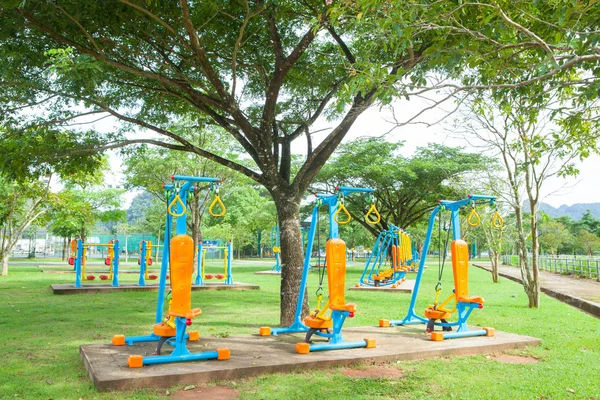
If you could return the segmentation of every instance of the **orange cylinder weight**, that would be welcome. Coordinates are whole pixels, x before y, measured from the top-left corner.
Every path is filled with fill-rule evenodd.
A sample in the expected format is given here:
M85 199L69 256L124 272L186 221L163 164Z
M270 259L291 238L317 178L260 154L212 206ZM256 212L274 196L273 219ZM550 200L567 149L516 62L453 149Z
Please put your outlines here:
M171 251L170 256L171 282L172 299L169 314L175 316L184 317L191 312L191 292L193 269L193 262L194 252L193 239L187 235L177 235L171 239L170 246Z
M346 260L346 246L344 241L338 238L327 240L326 249L326 258L327 266L330 301L330 309L342 309L346 306L345 297Z

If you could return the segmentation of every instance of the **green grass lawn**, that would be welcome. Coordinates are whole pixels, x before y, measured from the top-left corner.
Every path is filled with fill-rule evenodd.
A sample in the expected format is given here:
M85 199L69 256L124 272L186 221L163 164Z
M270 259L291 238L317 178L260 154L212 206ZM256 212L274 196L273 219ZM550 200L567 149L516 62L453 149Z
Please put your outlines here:
M338 368L299 373L266 375L236 382L220 382L241 392L241 399L345 399L401 398L520 399L600 398L600 323L597 319L543 295L540 310L528 309L525 295L519 285L503 278L499 284L492 284L489 273L472 267L470 279L470 293L486 298L486 307L474 312L470 320L471 325L490 326L500 330L542 338L542 346L514 352L539 358L541 362L533 364L505 364L482 356L456 357L414 362L399 362L393 365L404 372L404 377L396 379L357 379L343 376ZM115 332L133 335L147 334L153 323L156 292L127 292L63 296L51 295L50 283L69 283L74 281L74 275L42 274L36 264L10 266L10 277L0 278L0 342L2 358L0 365L0 398L87 399L151 399L165 397L165 390L146 390L123 393L97 393L90 382L78 353L78 345L88 343L108 343ZM234 268L234 280L261 285L261 291L235 291L193 292L193 305L201 307L203 312L194 325L203 335L220 337L236 333L257 333L258 327L276 325L279 318L279 280L277 276L253 275L255 271L270 269L273 263L267 262L264 266L246 265ZM358 304L357 317L347 320L346 326L376 325L380 318L397 319L405 315L410 296L406 294L348 291L347 299ZM437 274L437 264L432 264L425 272L418 312L432 301ZM362 268L358 262L348 269L348 286L358 281ZM445 273L446 291L451 287L451 267ZM311 274L309 293L314 293L317 274ZM123 280L135 280L136 276L123 275Z

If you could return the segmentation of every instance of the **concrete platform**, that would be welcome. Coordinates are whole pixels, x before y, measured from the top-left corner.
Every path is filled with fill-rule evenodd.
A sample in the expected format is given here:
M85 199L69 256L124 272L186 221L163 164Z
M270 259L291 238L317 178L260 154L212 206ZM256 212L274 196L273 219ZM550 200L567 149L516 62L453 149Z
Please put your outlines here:
M360 286L358 287L354 286L349 288L348 290L359 291L387 292L410 293L412 293L415 284L415 280L408 280L403 282L395 288L391 286L382 286L378 287L372 286Z
M73 284L51 284L50 286L54 294L64 295L65 294L101 293L110 292L137 291L158 291L158 284L143 286L139 286L136 284L123 284L117 287L114 287L107 283L108 284L83 284L83 287L79 288L75 288ZM192 285L192 291L215 290L259 290L260 286L239 282L237 282L232 285L228 285L221 283L206 283L203 285Z
M80 353L91 380L98 391L123 390L138 388L167 388L174 385L198 384L216 380L232 380L269 373L278 373L314 369L363 363L374 364L404 360L415 360L454 355L470 355L496 353L511 349L538 345L541 341L535 338L497 331L495 337L477 337L436 342L429 340L429 335L424 333L424 325L390 328L368 327L349 328L344 330L345 340L359 340L367 337L376 339L377 347L373 349L354 349L316 352L301 356L295 352L295 343L302 341L303 335L298 334L275 337L261 337L257 335L233 335L227 338L200 338L200 342L191 342L188 347L192 352L211 351L218 347L227 347L231 352L231 359L226 361L215 360L153 365L137 369L127 368L127 356L135 354L153 354L156 344L144 343L133 346L91 345L80 345Z

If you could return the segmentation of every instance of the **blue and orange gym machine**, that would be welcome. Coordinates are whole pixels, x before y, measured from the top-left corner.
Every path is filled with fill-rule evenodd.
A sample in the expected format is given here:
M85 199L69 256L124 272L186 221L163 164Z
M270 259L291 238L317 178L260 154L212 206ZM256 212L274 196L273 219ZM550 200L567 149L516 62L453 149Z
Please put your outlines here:
M158 279L156 275L149 274L148 268L153 265L153 261L151 253L153 249L158 249L164 247L161 245L154 245L152 241L148 240L141 240L139 249L140 251L140 256L138 259L138 263L140 266L140 274L138 282L138 286L146 286L146 280L153 280Z
M226 211L218 193L219 178L196 177L173 175L171 184L165 186L165 195L167 199L167 209L166 224L155 323L152 334L145 336L133 336L115 335L112 340L113 345L120 346L144 342L157 342L156 354L151 356L133 355L128 358L128 367L137 368L152 364L214 359L225 360L229 358L229 350L225 348L218 348L213 351L191 353L186 345L186 340L195 341L199 340L199 333L195 331L186 332L187 327L191 325L193 319L201 313L200 308L191 309L191 297L192 277L194 270L194 252L193 239L186 234L186 201L189 193L199 189L193 186L197 183L209 183L215 196L209 208L209 213L214 216L223 216ZM171 288L171 296L167 316L163 317L163 310L168 272L170 276ZM161 355L161 349L164 343L174 347L170 355ZM173 218L176 218L176 235L172 237ZM220 206L222 211L218 214L213 210L216 205Z
M232 244L230 241L224 246L203 245L200 241L198 245L197 272L194 284L197 285L203 285L205 280L210 280L214 279L222 281L226 285L234 285L232 274L232 261L233 257ZM223 251L223 274L206 274L205 269L205 262L207 250L218 251Z
M69 264L74 266L76 277L74 288L82 288L82 281L91 281L95 280L95 276L86 274L87 254L89 247L107 247L107 256L104 260L105 265L109 267L108 275L103 274L98 277L102 280L111 280L111 286L115 287L119 287L118 273L119 275L119 241L115 239L103 244L85 243L79 238L71 241L71 255L68 260Z
M416 264L415 253L412 249L410 235L391 223L389 228L383 231L379 234L372 251L368 258L358 284L355 286L373 286L377 287L390 286L395 287L400 284L405 280L406 274ZM384 263L389 257L390 263L389 268L382 270Z
M360 341L347 342L343 339L342 330L344 322L347 317L353 317L356 310L356 304L345 302L346 252L346 245L339 237L338 224L344 225L350 222L351 217L344 204L344 197L356 193L366 193L371 199L371 206L365 217L368 223L377 224L381 218L376 210L372 194L375 189L363 188L337 187L335 195L316 195L317 199L313 209L311 223L309 230L302 275L294 321L291 326L282 328L261 327L258 333L262 336L275 336L286 333L306 333L305 341L296 345L296 352L303 354L315 351L356 348L372 348L376 346L375 340L366 338ZM328 278L328 291L329 299L324 307L322 304L323 291L322 284L325 268L319 273L320 283L316 292L317 298L317 309L310 315L302 319L302 310L310 266L310 259L313 249L315 234L318 230L319 212L322 206L328 207L329 223L329 239L326 244L326 255L325 261ZM311 344L310 340L313 334L327 339L328 343Z
M427 332L431 332L431 339L438 342L447 339L481 336L494 336L494 328L486 328L471 330L467 325L467 320L473 310L477 308L483 308L484 299L478 296L469 296L468 285L468 245L461 237L459 211L462 207L471 206L472 210L468 218L468 224L476 227L481 221L476 211L475 204L485 202L494 208L496 197L485 195L469 195L466 199L455 201L442 200L432 212L430 217L422 254L408 312L405 318L401 320L389 320L383 319L379 321L379 327L385 327L415 324L427 324ZM427 307L424 318L416 314L415 307L421 281L434 228L436 215L438 215L438 227L440 243L443 229L442 215L443 211L450 211L449 225L445 229L447 233L446 244L440 252L440 260L438 268L438 281L435 287L435 297L434 304ZM445 301L438 303L442 288L442 280L443 270L450 230L452 230L453 238L451 245L452 263L454 283L453 291ZM497 209L490 223L496 227L500 227L503 223ZM458 321L452 322L447 321L456 312ZM435 325L441 327L443 332L434 332ZM453 309L446 307L452 302L454 303ZM456 331L452 333L452 327L457 327Z

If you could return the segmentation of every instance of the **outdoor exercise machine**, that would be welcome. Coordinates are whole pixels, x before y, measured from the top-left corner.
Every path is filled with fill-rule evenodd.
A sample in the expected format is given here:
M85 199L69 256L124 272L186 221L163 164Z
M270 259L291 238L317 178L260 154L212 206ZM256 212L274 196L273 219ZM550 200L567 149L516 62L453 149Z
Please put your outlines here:
M427 324L427 331L431 333L431 339L438 342L447 339L480 336L494 336L494 328L486 328L470 330L467 324L467 320L473 310L477 308L483 308L484 298L477 296L469 296L468 285L468 245L461 237L459 211L462 207L471 206L472 210L467 220L469 226L477 226L481 221L476 209L476 204L484 202L494 208L496 197L485 195L469 195L466 199L455 201L442 200L432 212L430 217L421 259L407 315L403 320L389 320L383 319L378 322L380 327L417 324ZM442 214L445 210L451 213L446 232L447 236L444 247L440 253L440 259L438 267L438 281L435 287L435 299L433 304L428 306L423 317L416 314L415 307L435 224L435 217L438 216L438 229L441 248L443 224ZM452 264L454 283L452 292L447 299L440 303L439 299L442 289L442 278L450 231L452 231L453 240L451 244ZM502 219L497 210L490 223L498 228L502 226ZM457 322L447 322L455 312L457 316ZM443 332L434 332L434 326L442 327ZM448 306L452 301L454 305L452 309ZM457 327L456 331L452 333L452 327Z
M196 277L194 283L196 285L203 285L205 280L210 280L214 279L222 281L227 285L233 285L232 270L232 261L233 255L231 242L229 242L224 246L218 246L198 244L198 249L197 268ZM223 274L207 274L205 270L205 261L207 250L214 251L223 250Z
M119 286L118 274L119 270L119 241L115 239L103 244L89 243L85 243L79 238L71 241L71 255L68 261L70 265L74 265L75 269L75 288L82 288L82 281L91 281L95 280L95 275L86 275L87 253L90 247L107 247L107 256L104 260L105 265L109 267L108 275L102 274L98 276L102 280L111 280L111 286L115 287Z
M162 248L162 245L153 245L152 241L148 240L149 241L144 240L140 242L140 256L138 259L138 263L140 266L140 275L138 283L139 286L146 286L146 280L155 280L159 277L148 273L149 267L153 265L152 250L158 248Z
M407 273L414 266L416 262L412 248L410 235L401 229L390 223L389 229L383 231L379 234L372 251L367 259L364 269L357 286L390 286L394 287L404 281ZM389 264L386 264L386 260L389 260ZM381 268L386 265L388 268Z
M275 272L280 273L281 271L280 256L281 249L280 244L280 229L278 225L272 227L271 232L271 244L273 252L275 256L275 264L271 270Z
M198 183L209 183L214 198L208 209L209 213L216 218L225 215L226 209L218 194L219 178L181 176L173 175L171 184L165 185L165 196L167 200L167 210L163 252L161 267L155 323L152 333L146 336L133 336L115 335L112 340L113 345L120 346L144 342L157 342L156 355L147 356L133 355L128 358L128 367L139 368L145 365L210 359L229 360L229 350L225 348L218 348L213 351L191 353L186 345L187 340L195 341L199 340L199 333L195 331L186 332L187 327L192 325L192 320L202 313L200 308L191 308L191 297L192 277L194 270L194 252L193 239L186 234L186 203L189 194L200 189L194 186ZM169 272L171 283L171 295L166 316L162 315L166 292L166 277ZM166 343L175 349L168 355L161 355L162 346ZM175 234L172 238L173 219L176 220ZM219 206L222 210L218 213L214 206Z
M342 332L343 325L347 317L353 317L356 311L356 304L345 302L346 250L346 246L343 240L339 239L338 225L344 225L350 222L351 217L344 204L344 197L356 193L366 194L371 202L371 206L365 216L367 223L376 224L380 222L380 215L376 209L373 196L374 189L362 188L338 187L334 195L317 194L310 224L301 281L294 320L291 326L282 328L261 327L258 333L262 336L277 335L287 333L306 333L305 341L296 345L296 352L303 354L315 351L355 348L372 348L376 346L375 339L366 339L359 341L347 342L343 339ZM302 319L302 309L310 265L310 257L312 253L315 236L315 232L319 232L319 211L323 206L327 207L329 219L329 239L326 244L326 266L328 278L328 294L329 298L324 306L322 301L324 292L322 286L325 269L319 268L319 286L316 291L317 299L317 309L306 318ZM328 343L311 344L310 340L313 334L327 339Z

